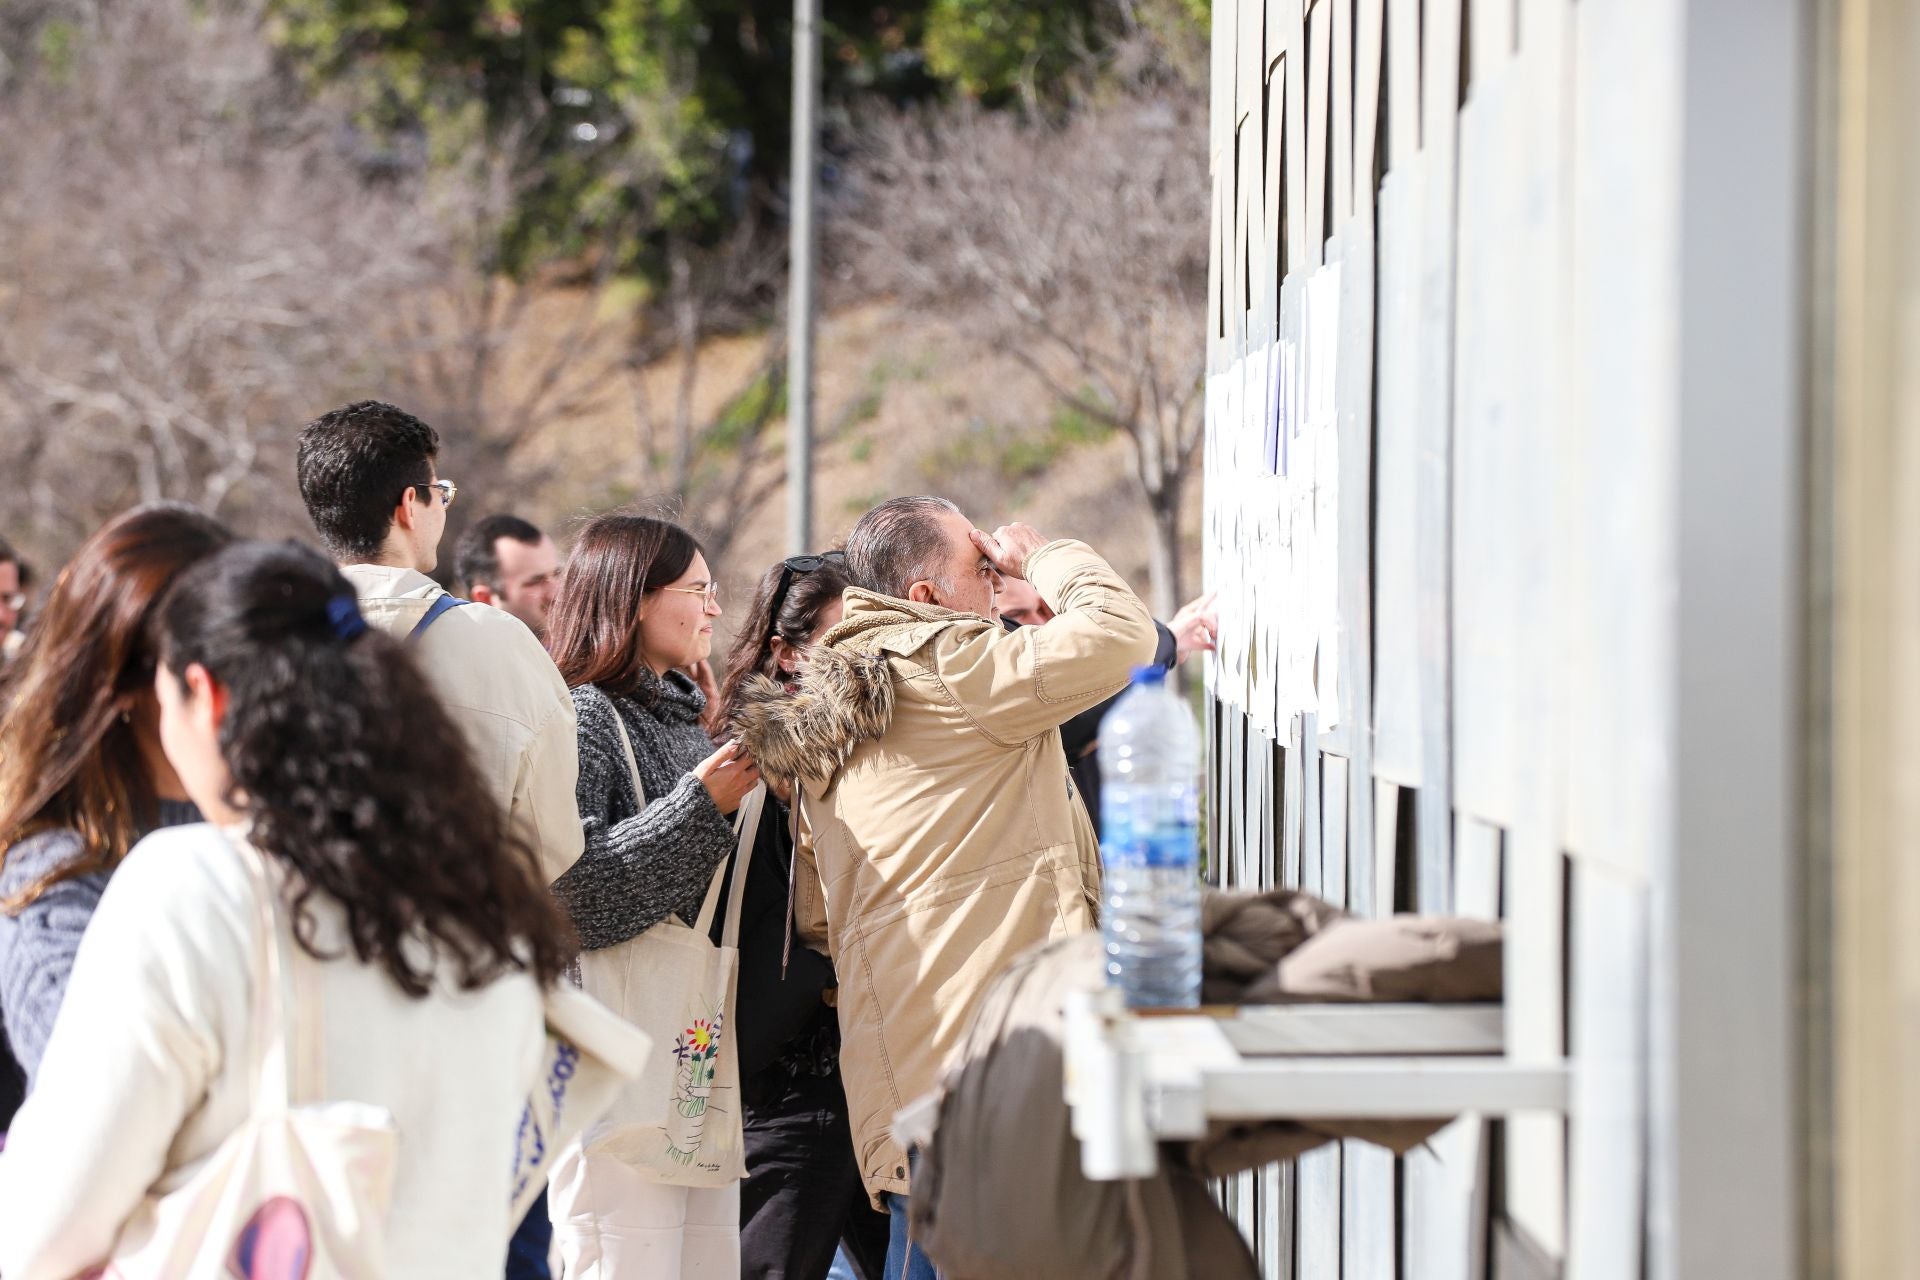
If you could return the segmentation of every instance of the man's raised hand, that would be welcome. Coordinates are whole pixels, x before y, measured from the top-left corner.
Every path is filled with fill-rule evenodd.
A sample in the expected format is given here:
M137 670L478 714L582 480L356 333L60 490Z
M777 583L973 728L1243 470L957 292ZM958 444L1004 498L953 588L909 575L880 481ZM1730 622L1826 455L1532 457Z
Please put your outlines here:
M1029 525L1017 522L999 527L990 535L976 529L970 535L974 544L1002 576L1025 580L1026 560L1036 551L1048 544L1050 540Z
M1167 625L1176 642L1176 662L1183 662L1195 652L1210 652L1216 649L1218 632L1217 593L1209 592L1183 606Z

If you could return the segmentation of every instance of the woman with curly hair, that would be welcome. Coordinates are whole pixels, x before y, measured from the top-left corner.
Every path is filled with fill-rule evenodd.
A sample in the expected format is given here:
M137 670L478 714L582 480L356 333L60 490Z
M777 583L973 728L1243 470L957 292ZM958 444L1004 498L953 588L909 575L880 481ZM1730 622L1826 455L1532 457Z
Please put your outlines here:
M346 579L317 553L291 544L230 546L184 575L161 606L156 688L164 753L208 822L150 834L127 857L104 892L78 956L36 1089L19 1113L0 1164L0 1196L9 1220L0 1238L0 1271L12 1280L74 1276L103 1262L147 1195L178 1190L254 1115L262 983L287 959L312 1041L301 1055L302 1101L362 1103L388 1116L401 1138L382 1232L386 1274L418 1278L500 1275L509 1239L513 1136L543 1054L543 992L561 975L574 947L528 847L516 837L469 756L464 740L399 642L367 627ZM266 903L277 921L270 939L260 921Z
M9 671L0 720L0 1015L11 1054L29 1087L36 1075L84 931L114 870L137 841L151 830L200 820L161 748L153 683L156 647L151 626L160 596L178 576L234 539L222 524L188 506L161 503L128 511L93 534L59 576L20 662ZM0 1111L0 1130L11 1120L13 1104Z

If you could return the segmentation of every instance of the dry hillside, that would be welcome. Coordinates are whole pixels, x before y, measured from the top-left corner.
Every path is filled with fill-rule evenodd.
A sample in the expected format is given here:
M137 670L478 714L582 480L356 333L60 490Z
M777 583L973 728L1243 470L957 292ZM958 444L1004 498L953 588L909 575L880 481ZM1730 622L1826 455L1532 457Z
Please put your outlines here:
M1148 584L1144 509L1133 488L1131 442L1076 416L1059 412L1031 377L1011 364L959 348L936 318L875 302L823 318L819 332L818 419L824 439L816 456L816 542L836 545L862 511L883 496L928 491L952 497L981 526L1019 518L1058 535L1080 537L1108 555L1145 595ZM578 417L526 432L504 470L545 476L537 490L512 500L475 493L469 516L509 505L561 532L583 517L630 502L653 502L640 422L630 395ZM777 488L766 502L737 516L738 532L719 572L730 613L742 606L759 573L785 552L785 494ZM704 343L699 359L694 419L710 423L750 388L761 367L765 337L730 337ZM636 394L667 404L680 371L669 362L644 370ZM1198 586L1198 482L1188 507L1187 583ZM784 464L776 421L762 471L771 479Z

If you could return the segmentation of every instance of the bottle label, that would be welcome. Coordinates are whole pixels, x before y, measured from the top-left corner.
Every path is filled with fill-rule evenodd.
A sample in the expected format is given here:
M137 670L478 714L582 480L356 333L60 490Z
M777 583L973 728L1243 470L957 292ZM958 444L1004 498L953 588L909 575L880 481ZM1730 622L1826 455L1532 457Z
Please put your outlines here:
M1157 868L1194 867L1198 865L1198 849L1197 824L1184 821L1164 822L1143 828L1127 822L1115 822L1108 818L1102 845L1103 858L1109 865Z

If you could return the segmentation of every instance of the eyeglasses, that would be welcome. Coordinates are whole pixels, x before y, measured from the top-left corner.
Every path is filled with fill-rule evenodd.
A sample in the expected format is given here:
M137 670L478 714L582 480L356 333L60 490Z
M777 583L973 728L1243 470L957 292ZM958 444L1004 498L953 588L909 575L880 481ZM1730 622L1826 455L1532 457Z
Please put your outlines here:
M710 582L700 586L676 587L664 587L659 590L704 596L706 605L718 604L719 590L718 582Z
M783 573L769 608L769 619L776 624L782 606L795 576L816 571L830 564L845 565L845 552L836 550L817 555L809 554L789 557L782 562Z
M451 507L459 491L456 483L446 478L430 482L421 482L408 487L420 493L422 502L431 502L430 490L438 491L442 499L443 506Z

